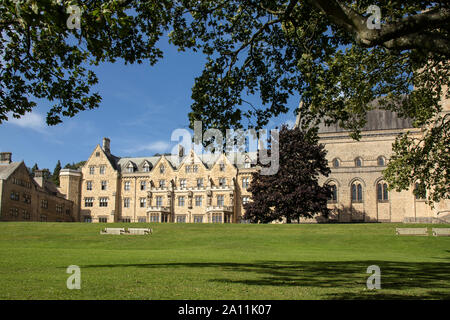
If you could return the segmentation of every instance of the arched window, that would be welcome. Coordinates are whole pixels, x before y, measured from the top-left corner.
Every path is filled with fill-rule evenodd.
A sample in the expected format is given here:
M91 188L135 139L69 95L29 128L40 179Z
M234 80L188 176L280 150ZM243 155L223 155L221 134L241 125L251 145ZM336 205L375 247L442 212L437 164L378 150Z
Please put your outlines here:
M352 183L351 188L351 196L352 202L363 202L363 191L362 184L358 181L356 181Z
M331 193L329 197L328 198L328 202L332 203L336 203L337 201L337 186L335 184L331 184L329 185L330 187Z
M355 166L357 167L361 167L362 165L362 159L359 157L355 159Z
M377 160L378 167L379 166L385 166L385 162L386 162L384 157L383 156L379 156Z
M389 200L389 196L387 183L386 183L382 181L377 183L377 198L378 202L382 202L387 201Z
M414 189L415 199L418 200L426 200L426 193L425 186L422 184L416 182L415 185ZM417 193L421 193L422 194L417 194Z
M340 166L340 162L339 159L335 158L336 159L333 159L332 163L333 167L337 168L338 167Z

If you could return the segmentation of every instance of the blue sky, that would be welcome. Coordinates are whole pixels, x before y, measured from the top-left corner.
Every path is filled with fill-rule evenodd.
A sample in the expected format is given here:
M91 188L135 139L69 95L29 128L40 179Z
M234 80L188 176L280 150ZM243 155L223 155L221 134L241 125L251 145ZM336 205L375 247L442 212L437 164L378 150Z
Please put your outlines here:
M43 100L33 112L20 119L12 119L0 125L0 152L13 152L13 161L23 161L30 167L37 162L39 167L53 169L59 159L63 166L67 163L82 161L87 159L97 144L101 144L102 137L110 137L112 153L120 157L131 156L149 156L157 153L170 152L176 142L171 141L171 133L178 128L188 128L188 115L192 101L190 97L195 77L200 75L205 60L201 53L179 52L175 48L164 41L161 45L165 55L164 59L152 67L144 64L138 65L125 65L121 62L101 65L95 69L100 82L96 87L103 99L98 109L81 112L73 118L64 118L60 125L48 127L45 123L46 114L51 104ZM282 123L291 123L296 119L291 110L289 113L272 120L266 129L270 129ZM293 97L289 105L291 109L298 105L298 98Z

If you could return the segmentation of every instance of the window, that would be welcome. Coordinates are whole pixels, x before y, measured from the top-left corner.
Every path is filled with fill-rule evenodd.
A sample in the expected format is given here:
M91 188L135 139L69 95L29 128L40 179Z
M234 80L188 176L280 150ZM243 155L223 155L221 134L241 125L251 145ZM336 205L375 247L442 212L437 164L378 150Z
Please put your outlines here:
M203 186L203 178L198 178L197 181L197 188L202 188Z
M194 223L203 223L203 216L201 215L194 215Z
M168 217L169 215L164 213L162 214L161 215L161 223L167 223L168 221Z
M186 223L186 215L177 215L176 218L176 222L179 223Z
M340 166L340 162L339 159L335 158L336 159L333 159L332 163L333 167L337 168L338 167Z
M124 208L129 208L130 206L130 198L124 198Z
M362 186L360 182L353 182L351 186L351 196L352 202L362 202L363 197L362 192Z
M388 187L386 183L384 182L379 182L377 185L377 198L378 202L381 202L388 201Z
M149 163L146 162L143 166L144 172L150 172L150 167Z
M150 222L159 222L159 214L155 213L152 213L150 216Z
M140 190L142 191L146 190L146 181L141 181L140 184Z
M180 179L180 188L186 188L186 179Z
M130 184L131 186L130 181L125 181L124 185L124 189L125 191L129 191L130 189Z
M127 169L128 174L129 173L133 173L134 171L134 166L130 164Z
M108 222L106 217L99 217L99 223L107 223Z
M122 220L123 223L131 223L131 218L127 217L123 217Z
M41 200L41 208L47 209L48 207L48 200Z
M156 199L156 205L157 207L161 207L162 206L163 200L162 196L157 196Z
M104 173L105 175L105 170L106 168L103 164L101 167L100 165L99 173L103 175Z
M138 217L138 222L141 223L146 223L146 217Z
M164 165L162 165L158 168L160 168L160 173L163 174L164 174L165 170L165 169Z
M31 195L29 194L24 193L23 195L24 201L24 203L29 204L31 204Z
M92 222L92 218L89 216L84 216L83 221L83 222L87 223L91 223Z
M159 180L159 186L160 188L164 188L165 186L165 180Z
M244 168L251 168L251 164L247 159L244 164Z
M415 182L414 192L416 201L417 200L426 200L426 191L425 186L424 184L416 183ZM419 192L420 194L420 195L418 194Z
M217 198L217 206L224 206L224 196L222 195L218 195Z
M99 198L99 206L102 207L107 207L108 205L108 198L106 197L103 197Z
M17 217L19 213L19 210L16 208L11 208L10 211L10 215L14 217Z
M202 196L195 196L195 205L198 206L202 206Z
M15 191L11 192L10 196L11 200L19 201L20 197L20 194L17 192L13 192Z
M219 166L221 172L225 171L225 164L221 163Z
M194 173L198 172L198 165L193 165L192 169Z
M249 201L249 197L248 196L244 196L243 198L242 196L242 202L243 204L247 204Z
M140 206L141 208L145 208L146 206L146 198L140 198Z
M59 204L56 204L56 213L61 214L63 213L63 206Z
M87 181L86 184L86 190L91 191L92 189L92 181Z
M219 186L223 187L226 186L226 178L219 178Z
M96 152L95 156L96 154L96 157L100 157L100 152Z
M101 190L107 190L107 181L101 181Z
M361 167L362 165L362 159L358 157L358 158L355 159L355 166L357 167Z
M179 196L178 199L178 206L182 207L183 206L185 205L185 197L183 196Z
M330 186L331 193L328 198L328 202L332 203L336 203L337 201L337 186L333 184L331 185Z
M94 199L95 198L89 197L87 198L85 198L85 207L93 207Z
M41 215L40 220L42 222L47 222L47 216L43 215Z
M383 156L379 156L377 160L378 167L379 166L385 166L385 158Z
M22 210L22 216L24 220L30 220L30 213L26 210Z
M89 174L93 175L94 173L95 175L95 167L94 166L90 166L89 169Z
M185 171L186 173L190 173L191 171L191 167L192 166L189 165L185 166Z
M70 215L71 214L71 210L70 209L66 209L66 215Z
M247 177L248 178L243 178L242 181L242 187L245 189L247 189L249 185L249 178Z
M222 223L222 214L220 213L213 213L212 216L212 223Z

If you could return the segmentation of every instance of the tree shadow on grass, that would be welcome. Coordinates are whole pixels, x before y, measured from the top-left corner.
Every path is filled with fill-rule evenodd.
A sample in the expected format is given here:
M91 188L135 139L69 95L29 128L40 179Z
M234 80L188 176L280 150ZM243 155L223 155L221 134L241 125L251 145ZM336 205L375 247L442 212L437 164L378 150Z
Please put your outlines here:
M261 261L253 263L228 263L224 262L198 263L135 264L85 265L80 268L102 268L131 267L157 269L179 268L201 269L208 268L215 269L218 278L207 280L211 282L227 284L238 284L248 286L272 286L276 288L302 287L327 288L339 292L335 293L325 294L325 299L450 299L450 263L442 262L413 262L371 261ZM381 272L381 284L382 290L366 290L366 281L371 274L365 273L370 265L379 265ZM416 290L415 294L410 290Z

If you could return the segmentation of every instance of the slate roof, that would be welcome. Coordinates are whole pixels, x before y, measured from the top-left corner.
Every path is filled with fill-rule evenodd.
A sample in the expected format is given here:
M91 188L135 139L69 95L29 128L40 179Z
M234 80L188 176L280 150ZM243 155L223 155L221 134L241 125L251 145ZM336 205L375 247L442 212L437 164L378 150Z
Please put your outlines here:
M8 179L11 174L19 167L22 162L12 162L9 164L0 164L0 180L4 180Z
M148 157L127 157L121 158L116 162L116 166L120 172L126 172L127 165L131 162L137 167L138 172L142 172L145 161L149 162L151 166L151 170L158 163L162 156L152 156ZM203 154L197 155L202 162L206 168L210 169L216 163L214 154ZM188 155L186 155L179 160L177 165L178 156L174 155L165 155L164 157L166 158L173 169L177 169L182 162ZM250 152L249 154L250 160L256 159L257 153L255 152ZM242 164L238 163L234 166L239 169L245 166Z
M379 109L375 109L367 112L367 116L366 117L367 121L365 125L362 129L362 131L388 130L400 129L413 128L411 119L404 118L400 118L396 113L388 110ZM321 122L319 126L319 133L324 133L345 132L350 131L340 127L339 124L335 123L328 126Z

